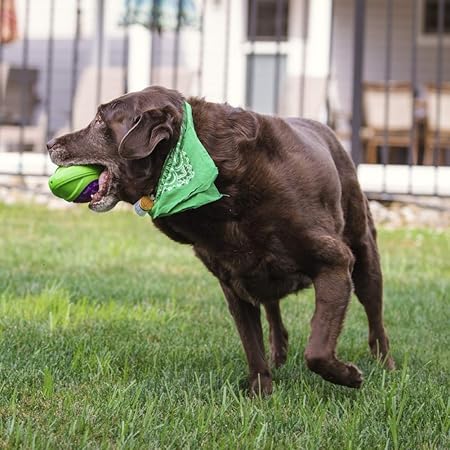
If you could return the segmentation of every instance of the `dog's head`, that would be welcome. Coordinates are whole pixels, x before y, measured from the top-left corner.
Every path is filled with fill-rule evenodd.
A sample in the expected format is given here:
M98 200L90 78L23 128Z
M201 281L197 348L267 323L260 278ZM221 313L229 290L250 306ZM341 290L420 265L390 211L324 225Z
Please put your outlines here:
M135 202L142 196L150 193L154 189L163 163L168 153L178 140L182 120L183 98L178 92L160 87L154 86L139 92L127 94L99 107L96 115L90 124L82 130L53 139L46 144L52 161L60 166L92 164L104 166L99 182L99 192L93 196L89 206L94 211L101 212L110 210L121 200L131 203Z

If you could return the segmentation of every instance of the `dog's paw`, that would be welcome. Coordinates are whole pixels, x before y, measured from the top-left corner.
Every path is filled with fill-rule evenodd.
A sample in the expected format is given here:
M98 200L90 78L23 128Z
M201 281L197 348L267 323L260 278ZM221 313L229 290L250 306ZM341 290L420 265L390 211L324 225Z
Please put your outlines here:
M267 396L272 394L273 387L272 386L272 378L270 375L266 375L258 374L258 375L250 379L250 395L253 397L262 397Z
M363 377L362 373L358 368L358 367L350 363L346 363L345 365L347 369L347 374L343 379L344 382L342 384L348 387L355 388L360 388L361 385L363 381Z
M307 356L306 358L308 367L314 372L318 374L327 381L337 384L353 388L359 388L363 381L363 377L361 371L354 365L350 363L345 363L335 358L322 358Z

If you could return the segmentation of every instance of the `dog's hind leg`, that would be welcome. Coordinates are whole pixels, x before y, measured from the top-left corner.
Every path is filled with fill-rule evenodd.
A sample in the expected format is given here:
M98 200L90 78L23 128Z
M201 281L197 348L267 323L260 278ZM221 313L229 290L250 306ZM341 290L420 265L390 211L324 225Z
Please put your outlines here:
M228 286L221 282L222 288L228 303L229 309L234 319L242 342L249 366L249 374L250 390L252 394L261 395L271 394L272 390L272 378L269 366L266 361L260 315L260 307L252 304L242 299Z
M395 362L389 354L389 340L385 331L383 320L383 302L382 275L379 256L376 243L376 233L374 227L370 226L366 236L362 241L352 249L355 259L354 269L352 275L355 291L357 297L364 307L367 315L369 327L369 344L371 351L374 356L383 360L387 369L395 369Z
M351 271L353 263L353 256L350 250L345 244L330 236L324 236L320 239L316 239L320 250L318 255L322 260L321 266L312 278L315 291L316 302L314 314L311 323L311 334L305 352L306 363L310 369L322 376L326 380L338 384L354 388L360 387L362 380L362 375L358 368L352 364L343 362L337 358L336 353L337 340L342 328L352 289L351 276Z
M271 349L271 355L272 361L275 367L279 367L286 362L288 347L288 333L282 321L280 306L280 300L275 300L277 301L268 302L264 304L270 332L269 337Z

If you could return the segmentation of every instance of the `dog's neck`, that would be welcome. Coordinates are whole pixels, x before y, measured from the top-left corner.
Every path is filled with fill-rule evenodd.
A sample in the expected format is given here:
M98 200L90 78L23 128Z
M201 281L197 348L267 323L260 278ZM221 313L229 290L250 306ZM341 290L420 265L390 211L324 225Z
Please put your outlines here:
M155 218L167 216L190 209L194 209L209 203L216 201L222 197L214 183L219 171L214 162L200 141L196 133L190 104L185 101L183 111L183 118L177 143L170 151L164 161L156 186L150 194L141 198L135 205L136 212L140 215L145 211Z

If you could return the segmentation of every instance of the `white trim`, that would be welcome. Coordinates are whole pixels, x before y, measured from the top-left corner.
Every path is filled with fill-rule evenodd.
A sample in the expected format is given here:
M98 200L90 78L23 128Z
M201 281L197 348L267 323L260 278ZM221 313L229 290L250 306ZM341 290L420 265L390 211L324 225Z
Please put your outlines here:
M436 186L437 195L447 196L450 195L450 167L419 166L397 165L365 164L360 164L357 169L359 182L365 192L370 192L398 194L409 194L409 183L411 183L411 193L414 195L433 195Z
M18 175L21 168L21 170L23 175L43 175L45 176L54 172L57 166L51 162L49 155L47 154L32 152L18 153L20 152L4 152L5 148L0 148L0 157L2 172L11 175Z
M278 43L274 41L258 41L252 42L248 41L243 44L244 53L247 54L254 53L258 55L263 55L265 54L270 55L279 53L283 54L287 54L291 51L292 47L292 41L285 41Z

